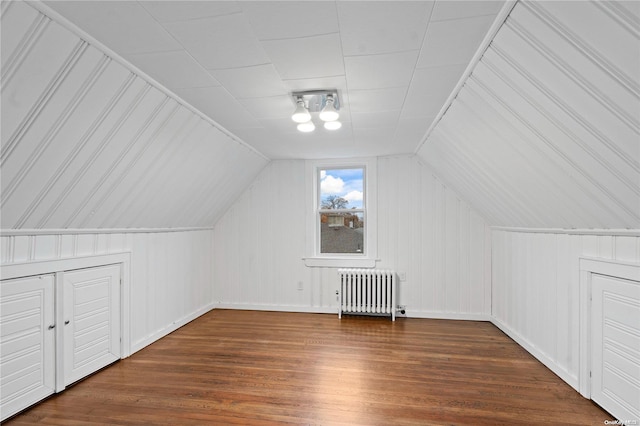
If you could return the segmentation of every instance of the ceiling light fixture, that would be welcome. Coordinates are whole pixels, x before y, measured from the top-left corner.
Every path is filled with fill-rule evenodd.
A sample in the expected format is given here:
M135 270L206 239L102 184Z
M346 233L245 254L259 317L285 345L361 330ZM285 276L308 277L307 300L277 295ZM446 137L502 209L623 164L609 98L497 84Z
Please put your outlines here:
M326 122L331 122L335 121L339 118L339 114L334 106L334 102L333 95L327 95L326 99L326 103L319 115L320 119Z
M342 123L341 122L336 120L337 121L328 121L324 123L324 128L328 130L336 130L342 127Z
M313 116L322 120L325 129L330 130L338 130L342 125L338 120L339 116L340 102L337 90L331 89L329 90L314 90L295 92L291 94L296 106L296 108L292 116L292 120L298 124L297 129L302 132L311 132L315 130L315 125L312 120Z
M311 121L306 121L308 122L298 124L297 127L298 131L306 133L315 131L315 126L313 122Z
M305 123L311 120L311 116L305 105L304 101L302 97L298 97L296 102L297 106L292 116L292 120L297 123Z

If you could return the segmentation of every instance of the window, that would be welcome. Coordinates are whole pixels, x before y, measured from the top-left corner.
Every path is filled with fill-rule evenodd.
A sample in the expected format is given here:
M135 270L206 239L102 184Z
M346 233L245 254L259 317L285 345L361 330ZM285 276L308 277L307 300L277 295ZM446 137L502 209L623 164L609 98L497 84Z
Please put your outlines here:
M309 181L313 186L309 188L309 203L307 256L304 261L309 266L348 267L375 267L376 246L375 241L375 176L376 172L375 159L311 161L307 163L307 172L311 175Z
M317 214L320 247L319 254L364 254L365 209L364 198L364 167L354 168L337 169L329 168L318 168L319 175L317 179L319 185L317 205Z

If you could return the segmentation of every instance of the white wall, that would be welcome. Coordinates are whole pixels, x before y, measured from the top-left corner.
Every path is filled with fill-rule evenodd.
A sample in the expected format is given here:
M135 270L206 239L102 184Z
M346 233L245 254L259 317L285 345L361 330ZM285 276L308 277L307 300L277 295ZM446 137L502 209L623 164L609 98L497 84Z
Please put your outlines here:
M533 233L492 230L492 262L493 280L492 315L494 323L500 327L573 387L578 389L579 360L579 257L586 256L640 263L640 237L632 236L592 235L576 235L548 233Z
M399 304L407 305L407 315L456 318L487 318L490 311L490 233L483 219L444 185L414 155L378 158L378 267L394 269L407 275L407 281L400 283ZM304 226L307 203L305 164L303 160L272 161L216 225L214 243L214 276L215 300L221 306L260 309L278 309L302 311L337 312L336 294L337 284L336 270L329 268L307 268L303 261L307 231ZM302 290L298 290L298 282L302 282Z
M133 353L190 320L212 308L213 293L212 239L213 231L209 230L194 231L139 233L85 234L21 236L0 236L1 265L34 261L38 261L131 251L131 348Z

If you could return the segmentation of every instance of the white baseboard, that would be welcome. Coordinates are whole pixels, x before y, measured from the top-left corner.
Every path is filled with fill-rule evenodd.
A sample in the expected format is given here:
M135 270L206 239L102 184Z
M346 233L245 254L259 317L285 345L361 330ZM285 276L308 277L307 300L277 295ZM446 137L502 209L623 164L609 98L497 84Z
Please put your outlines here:
M228 309L249 310L270 311L287 312L310 313L317 313L338 314L338 307L316 307L289 305L272 305L250 304L238 304L221 302L215 305L215 309ZM439 319L461 320L484 321L491 321L491 316L484 314L450 313L445 312L415 311L411 311L411 313L401 317L414 318ZM401 318L397 313L396 318Z
M210 311L216 307L215 303L211 303L185 316L166 327L151 334L142 339L132 343L131 348L131 354L136 352L151 344L197 318Z
M508 336L541 362L555 374L572 387L579 392L579 388L578 377L574 377L568 372L557 364L554 360L549 357L529 341L521 336L515 331L503 323L495 317L491 317L491 322Z
M396 315L396 318L402 317L413 318L435 319L458 320L483 321L491 321L491 317L486 314L456 313L448 312L426 311L410 311L407 315L401 316Z
M238 304L221 302L214 305L215 309L228 309L245 310L268 311L286 312L309 313L318 313L337 314L337 308L329 307L315 307L291 305L273 305L251 304Z

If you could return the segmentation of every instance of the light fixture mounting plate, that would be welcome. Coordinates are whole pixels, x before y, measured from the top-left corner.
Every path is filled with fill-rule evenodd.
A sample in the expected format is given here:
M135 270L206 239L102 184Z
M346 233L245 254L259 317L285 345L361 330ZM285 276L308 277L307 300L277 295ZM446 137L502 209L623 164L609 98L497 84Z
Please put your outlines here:
M335 89L320 89L318 90L297 91L291 93L294 103L297 104L298 99L302 99L309 112L319 112L323 109L327 102L327 97L332 96L334 100L333 107L339 111L341 106L338 91Z

